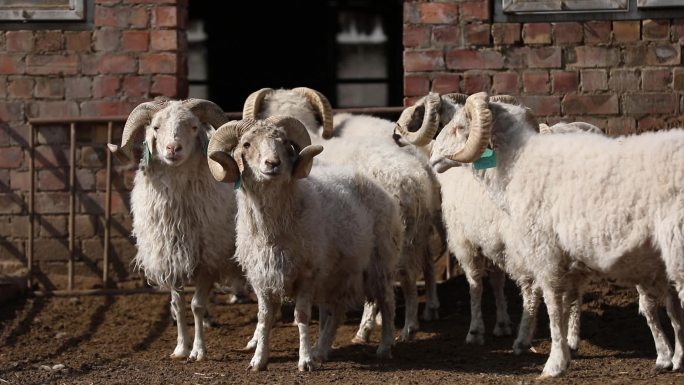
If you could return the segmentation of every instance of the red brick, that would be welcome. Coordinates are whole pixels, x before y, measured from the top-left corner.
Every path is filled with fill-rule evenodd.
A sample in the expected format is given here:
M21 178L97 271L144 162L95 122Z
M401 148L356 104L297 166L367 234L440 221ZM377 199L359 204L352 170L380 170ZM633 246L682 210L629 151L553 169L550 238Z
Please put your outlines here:
M30 176L28 171L19 171L13 168L10 172L10 179L11 189L14 190L25 191L29 191Z
M628 135L636 133L636 120L631 117L614 117L610 119L609 118L605 126L605 133L610 136L616 137L617 136Z
M680 91L684 91L684 71L680 68L676 68L673 73L673 86L674 90Z
M81 55L81 75L98 75L99 73L98 64L102 55Z
M148 28L150 16L147 8L139 7L141 8L134 8L130 10L128 21L130 27L135 28Z
M26 71L28 74L39 75L55 75L59 74L70 75L78 73L78 56L70 54L65 55L55 54L48 54L44 55L28 55L26 59Z
M22 112L23 105L24 107L24 102L6 102L0 102L0 121L5 120L3 121L13 122L24 121L24 117Z
M34 79L30 77L10 77L9 80L8 91L11 98L31 98L33 95L33 90L35 83Z
M130 7L123 7L119 6L115 7L109 7L97 6L95 9L95 25L98 27L111 27L122 28L127 26L129 17Z
M68 236L68 216L64 215L42 215L38 217L38 224L37 235L41 238L64 238Z
M0 196L0 214L17 214L21 213L24 206L23 199L19 195L12 193L2 193Z
M150 91L152 95L161 95L171 97L175 97L178 92L178 81L175 76L165 75L155 75L152 86Z
M21 166L23 161L23 151L21 147L3 147L0 153L0 168L17 168Z
M610 43L611 35L611 21L589 21L584 23L584 44L603 44Z
M86 101L81 104L82 112L84 116L108 116L127 115L130 113L131 109L128 102L118 101Z
M100 28L94 32L94 47L96 51L105 51L110 52L118 50L121 45L121 37L122 33L119 29L109 28Z
M458 5L445 3L419 3L417 6L420 17L420 22L426 24L447 24L456 23L458 20Z
M65 78L65 96L67 99L78 98L87 98L91 97L92 79L87 77L77 77L73 78Z
M152 9L152 18L151 23L153 28L166 27L176 27L178 24L178 12L176 7L170 6L159 6Z
M624 106L624 113L632 115L639 114L672 114L676 113L678 104L678 96L671 93L652 93L648 94L627 94L623 96Z
M147 31L129 30L131 31L124 31L122 39L123 47L124 51L147 51L149 46L149 32Z
M63 45L62 41L63 39L63 31L37 31L35 37L35 50L44 52L53 51L58 51L62 49Z
M429 89L429 78L426 76L412 75L408 75L404 77L404 95L409 96L415 96L424 95L428 93Z
M432 41L435 46L442 46L446 45L451 46L459 46L462 44L461 39L461 27L457 25L445 25L443 26L434 26L432 29Z
M114 5L119 3L123 0L96 0L95 3L97 4L110 5Z
M559 47L533 47L529 48L528 63L529 68L560 68L562 63L562 49Z
M80 204L78 210L80 213L97 214L104 215L104 205L105 193L87 193L82 195L83 199L79 202ZM130 211L126 206L128 192L113 191L111 195L111 205L112 213L126 213Z
M145 54L141 56L139 73L143 74L148 73L176 73L178 57L176 54L166 53L159 53L155 54Z
M610 71L609 88L613 91L623 92L626 91L635 91L639 89L639 84L640 78L639 74L636 70L628 69L614 69Z
M414 2L407 2L409 1L403 3L403 17L404 23L411 23L415 24L420 23L420 12L418 7L418 3Z
M646 20L642 20L642 34L643 40L669 40L669 19L659 19L655 20L651 19Z
M404 51L404 69L409 72L418 71L427 71L444 69L444 57L442 51L430 50L425 51Z
M96 227L100 219L95 216L87 215L76 215L74 218L75 237L80 239L85 238L89 238L93 237L96 233Z
M645 90L652 91L663 90L667 89L671 83L671 71L667 69L649 68L645 68L641 70L642 89Z
M76 179L78 184L78 188L83 191L90 190L95 190L95 176L92 169L84 169L80 168L76 170ZM103 172L106 172L106 169L102 169Z
M560 93L575 92L579 90L579 77L577 72L573 71L552 71L552 93Z
M54 169L46 169L38 171L38 187L39 191L51 191L66 190L68 187L67 179L67 175L64 169L52 168Z
M94 78L93 83L93 96L96 98L106 97L110 96L114 96L118 94L120 87L120 81L119 77L113 76L99 76Z
M6 98L8 90L7 77L1 75L0 80L0 98ZM0 131L0 146L2 146L2 141L1 139L3 135L3 131L1 129Z
M65 31L66 48L68 51L79 52L85 52L90 51L91 47L92 36L91 32L87 31L79 32L69 31Z
M582 24L574 22L564 22L560 23L553 23L553 40L555 44L578 44L582 42L583 38L583 28Z
M525 44L551 44L551 24L547 23L525 23L523 26L522 36Z
M58 144L68 144L68 136L67 131L68 129L66 125L61 126L41 126L37 127L36 144L48 144L54 146Z
M521 40L521 31L519 23L493 23L491 30L494 45L507 45L519 43Z
M178 50L178 32L175 30L160 30L158 31L151 31L150 36L150 47L152 51L163 51Z
M521 96L520 99L523 105L529 108L533 111L535 115L540 116L555 116L560 115L560 96Z
M0 57L0 74L23 74L25 71L25 66L24 57L20 55L14 55L2 54Z
M624 61L627 66L634 67L656 65L670 65L677 66L681 64L681 47L679 44L659 43L652 43L647 45L629 46L624 49L625 55Z
M504 59L500 52L491 50L454 50L447 52L447 67L451 69L496 69L504 67Z
M61 214L68 213L69 209L69 192L41 192L35 194L35 210L40 213L45 214Z
M469 73L467 72L464 77L464 92L467 94L471 94L476 93L482 91L489 91L491 87L491 77L484 73Z
M499 94L512 94L517 95L519 92L519 76L517 72L498 72L493 75L492 93Z
M461 9L461 19L465 21L478 20L489 20L490 16L489 11L489 1L484 0L480 0L475 2L467 2L462 4Z
M68 150L68 146L46 145L39 145L35 147L35 166L40 169L45 168L53 168L61 165L68 164L69 157Z
M587 92L606 90L608 87L608 78L606 70L581 70L582 91Z
M149 92L150 88L150 81L149 77L137 76L129 76L124 78L123 85L123 89L126 95L130 97L143 96L147 96Z
M589 46L579 46L574 48L574 61L570 61L569 65L580 67L612 67L617 66L620 60L619 50L616 48L609 48Z
M604 115L617 114L619 113L618 100L617 95L566 95L562 102L564 115L581 115L585 114L590 115Z
M460 78L461 78L458 74L447 73L441 74L435 76L432 81L432 91L442 94L460 92Z
M98 66L99 71L104 74L112 73L116 74L127 73L132 73L136 72L136 60L132 57L128 55L124 54L111 54L100 57L99 61ZM175 65L174 70L175 72Z
M466 45L490 45L490 24L468 24L464 26L464 31L465 41Z
M62 78L58 78L38 77L36 81L35 92L35 96L39 98L58 99L62 99L64 96L64 81Z
M5 35L6 35L6 48L8 52L21 52L26 53L32 51L34 47L34 34L32 31L24 30L20 30L18 31L7 31Z
M78 104L72 101L42 101L29 104L29 117L75 117L79 115L79 111Z
M681 43L684 42L684 19L680 18L676 19L672 19L672 41Z
M504 67L508 69L513 69L528 68L528 59L530 48L528 47L513 47L502 50L502 52L505 56Z
M403 46L405 47L420 48L424 47L429 46L430 42L430 27L421 25L404 25L403 34Z
M620 43L627 42L635 42L640 40L641 30L641 25L640 21L613 21L613 33L615 41Z
M548 73L545 71L525 71L522 76L523 80L523 88L526 93L537 94L544 94L548 93L549 79Z

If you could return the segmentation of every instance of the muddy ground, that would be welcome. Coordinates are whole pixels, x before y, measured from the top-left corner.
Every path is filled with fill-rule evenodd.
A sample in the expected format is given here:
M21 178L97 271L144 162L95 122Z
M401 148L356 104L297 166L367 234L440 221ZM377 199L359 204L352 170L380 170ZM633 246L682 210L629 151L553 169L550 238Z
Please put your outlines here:
M392 361L382 362L374 358L375 344L353 345L349 343L361 314L352 312L337 334L336 347L329 361L316 373L299 373L296 368L298 340L296 328L285 322L279 322L273 333L271 361L267 372L255 373L246 370L252 354L240 351L253 332L256 318L256 305L215 303L211 309L218 325L207 331L209 359L203 362L175 362L168 358L175 345L176 329L171 322L167 295L157 294L81 297L21 298L0 305L0 384L217 384L221 383L352 384L425 384L448 383L473 384L517 384L534 382L541 370L550 346L546 313L541 313L534 353L516 357L511 350L513 337L497 338L491 335L494 313L492 296L487 285L484 310L488 332L485 347L464 346L469 318L467 285L461 276L440 284L441 320L423 324L416 343L398 343ZM606 283L592 285L585 296L580 353L572 362L570 372L561 378L543 382L570 384L684 384L684 373L654 373L655 351L651 336L644 319L638 315L635 289L621 289ZM520 299L513 284L509 282L506 290L514 323L519 319ZM399 296L397 326L402 324L402 301ZM224 295L218 295L217 301L226 301ZM47 368L62 364L64 369ZM662 317L671 331L663 310Z

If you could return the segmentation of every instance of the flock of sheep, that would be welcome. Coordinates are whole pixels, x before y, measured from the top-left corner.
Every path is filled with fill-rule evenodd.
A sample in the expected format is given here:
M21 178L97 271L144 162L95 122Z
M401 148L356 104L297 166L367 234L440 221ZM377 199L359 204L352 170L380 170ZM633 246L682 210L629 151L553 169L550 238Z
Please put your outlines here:
M405 323L397 341L412 341L419 330L416 279L424 275L427 297L423 319L437 319L439 304L427 239L443 223L449 248L461 264L470 286L471 321L466 343L483 344L485 332L481 309L482 277L488 269L496 300L495 335L511 335L512 328L503 291L506 274L519 284L523 298L523 312L513 351L520 354L531 346L539 301L543 298L548 309L552 346L541 376L558 376L568 369L571 349L578 348L582 287L589 278L601 275L638 288L640 309L652 331L657 353L656 368L681 369L683 364L684 236L684 130L679 129L617 138L605 137L597 127L582 122L539 125L533 113L510 96L429 94L404 111L397 122L362 115L334 114L326 97L310 88L257 90L246 99L241 121L228 121L220 108L209 100L156 100L139 105L131 113L124 128L121 146L108 145L119 159L132 160L132 147L142 143L143 154L131 196L133 231L139 251L134 261L151 283L172 290L171 308L178 327L177 345L170 357L197 360L206 358L203 323L212 285L226 281L239 288L249 284L258 298L258 324L246 348L255 350L249 368L264 371L269 361L269 334L284 298L295 300L294 318L300 335L298 370L311 371L328 359L337 328L350 308L363 304L363 315L354 342L367 342L376 323L382 327L377 356L390 359L395 339L394 324L395 302L393 284L398 279L405 299ZM194 339L190 340L182 297L184 283L196 285L191 305L194 321ZM657 309L664 303L675 332L674 351L661 326ZM318 305L319 339L312 347L309 327L313 304Z

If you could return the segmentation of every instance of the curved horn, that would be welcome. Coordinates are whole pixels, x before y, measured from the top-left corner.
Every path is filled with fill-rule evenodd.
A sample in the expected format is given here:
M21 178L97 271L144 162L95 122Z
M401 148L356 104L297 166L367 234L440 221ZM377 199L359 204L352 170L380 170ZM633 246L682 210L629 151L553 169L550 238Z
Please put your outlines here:
M209 124L217 129L228 121L224 111L216 104L210 101L202 99L186 99L181 103L194 113L201 122Z
M153 115L164 107L164 103L156 101L149 102L141 103L132 110L128 117L123 130L121 145L119 146L109 143L107 145L109 149L117 158L122 159L125 154L129 159L132 158L131 149L132 144L131 140L135 135L138 130L150 124Z
M292 89L292 91L298 93L306 98L309 102L317 111L321 117L323 129L321 136L325 139L331 138L333 133L333 117L332 108L327 98L319 92L313 89L305 87L299 87Z
M548 134L552 132L552 130L550 126L548 124L544 123L540 123L539 126L539 133L542 134Z
M491 102L495 102L514 105L521 106L521 103L514 96L508 95L494 95L489 98L490 103Z
M414 105L405 109L400 116L396 124L396 131L409 142L417 146L423 146L428 144L433 138L439 126L441 101L439 94L435 93L430 93L420 100ZM421 126L414 132L409 131L408 127L414 125L413 123L422 116Z
M216 133L210 139L207 150L209 168L214 178L218 181L228 183L236 181L239 177L240 172L237 165L230 156L230 154L237 144L241 136L257 122L252 119L244 119L239 121L231 121L219 127Z
M578 121L579 122L575 122L567 123L568 125L573 127L579 131L587 132L591 133L604 134L604 131L600 128L592 124L586 122L582 122Z
M245 119L249 118L253 119L257 119L259 113L261 109L261 104L264 98L274 92L274 90L270 88L263 88L257 91L256 91L249 95L245 102L243 106L243 111L242 118Z
M445 100L454 104L458 104L461 105L465 104L466 101L468 97L468 95L459 93L450 93L441 96L442 100Z
M274 116L266 119L266 122L284 128L290 141L294 142L300 148L296 149L299 151L310 145L311 145L311 140L308 132L303 124L298 119L287 116Z
M481 156L489 142L491 133L492 115L488 103L488 96L486 92L481 92L472 95L467 98L464 108L469 129L469 135L463 147L457 152L447 157L452 160L463 163L470 163L475 161Z

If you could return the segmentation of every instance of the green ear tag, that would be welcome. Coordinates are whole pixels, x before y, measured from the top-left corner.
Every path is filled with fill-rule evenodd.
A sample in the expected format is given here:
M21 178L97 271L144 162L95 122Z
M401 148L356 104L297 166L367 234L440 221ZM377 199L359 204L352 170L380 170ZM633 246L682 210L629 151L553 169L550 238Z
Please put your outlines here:
M487 147L479 159L473 163L475 169L478 170L496 167L496 155L492 149L488 148Z
M203 145L203 152L206 157L208 154L208 147L209 141L206 141Z
M149 165L151 157L151 153L147 142L145 141L143 141L144 150L143 165L143 166L147 167Z
M241 185L241 177L237 177L239 178L235 181L234 186L234 190L236 190L240 189Z

